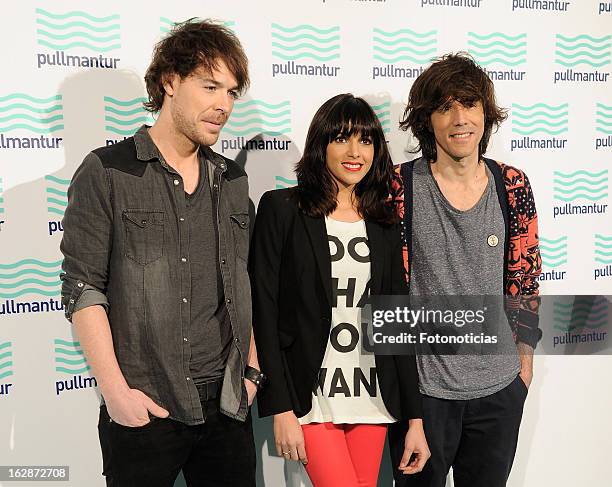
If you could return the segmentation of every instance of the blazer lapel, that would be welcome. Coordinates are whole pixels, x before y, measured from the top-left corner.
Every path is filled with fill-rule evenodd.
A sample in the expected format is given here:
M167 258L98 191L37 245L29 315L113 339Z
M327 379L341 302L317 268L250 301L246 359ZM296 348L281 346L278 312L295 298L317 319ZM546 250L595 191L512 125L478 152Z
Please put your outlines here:
M382 279L384 264L385 244L383 231L380 226L374 223L366 221L366 228L370 251L370 271L371 275L370 280L370 294L379 294L382 288Z
M307 230L312 248L316 259L318 268L328 302L330 307L332 302L331 283L331 259L329 251L329 245L327 237L327 232L324 218L316 218L310 217L300 212L301 217Z

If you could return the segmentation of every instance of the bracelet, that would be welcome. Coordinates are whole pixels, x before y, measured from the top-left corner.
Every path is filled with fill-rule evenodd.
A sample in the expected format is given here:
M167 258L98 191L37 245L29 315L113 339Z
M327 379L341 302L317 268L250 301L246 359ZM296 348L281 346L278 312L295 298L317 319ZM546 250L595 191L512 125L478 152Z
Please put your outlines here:
M257 369L250 366L246 366L244 374L244 378L252 382L256 385L259 390L263 388L267 380L267 376Z

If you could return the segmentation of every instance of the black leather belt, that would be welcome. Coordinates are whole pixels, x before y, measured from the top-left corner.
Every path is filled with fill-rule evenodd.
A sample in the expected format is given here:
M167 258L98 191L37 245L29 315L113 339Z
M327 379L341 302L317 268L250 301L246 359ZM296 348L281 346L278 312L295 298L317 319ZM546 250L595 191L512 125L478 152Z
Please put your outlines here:
M199 395L201 401L213 400L219 397L221 392L223 380L222 379L219 379L200 384L196 384Z

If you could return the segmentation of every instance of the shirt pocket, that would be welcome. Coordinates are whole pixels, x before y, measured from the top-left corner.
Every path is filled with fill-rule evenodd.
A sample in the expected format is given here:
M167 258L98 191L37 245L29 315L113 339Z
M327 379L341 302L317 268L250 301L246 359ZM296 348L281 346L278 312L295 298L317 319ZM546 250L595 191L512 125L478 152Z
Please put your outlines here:
M142 265L147 265L159 259L163 256L164 243L164 212L155 210L127 209L123 211L124 233L124 242L125 256Z
M249 233L249 217L248 213L237 213L230 216L232 232L236 254L237 256L246 261L248 257Z

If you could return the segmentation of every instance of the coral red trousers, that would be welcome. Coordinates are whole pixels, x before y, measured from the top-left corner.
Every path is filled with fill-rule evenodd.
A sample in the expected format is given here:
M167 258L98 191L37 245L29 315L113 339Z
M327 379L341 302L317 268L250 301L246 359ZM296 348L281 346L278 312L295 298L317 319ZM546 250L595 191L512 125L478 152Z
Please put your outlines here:
M314 423L302 426L308 463L305 468L314 487L376 487L378 476L387 430L387 424L349 424Z

